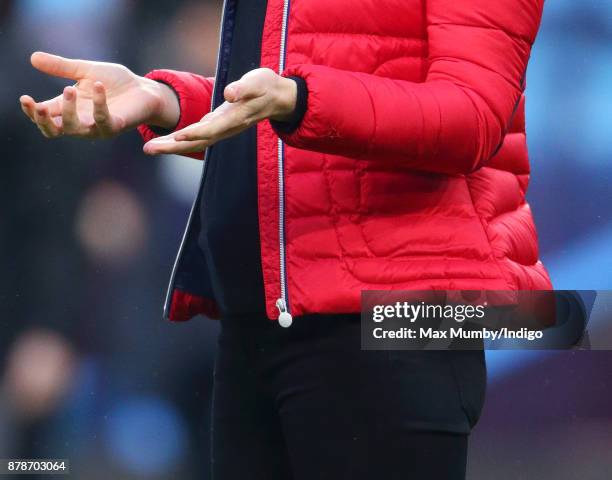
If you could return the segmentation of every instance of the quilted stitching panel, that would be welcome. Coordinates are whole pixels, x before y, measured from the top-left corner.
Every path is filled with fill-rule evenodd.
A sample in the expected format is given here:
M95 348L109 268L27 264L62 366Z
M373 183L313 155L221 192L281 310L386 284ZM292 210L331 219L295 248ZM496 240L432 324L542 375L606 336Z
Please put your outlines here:
M538 260L537 235L525 197L529 176L524 116L524 96L512 94L522 88L523 73L518 67L528 55L539 20L539 2L522 1L494 4L485 0L467 0L465 11L456 8L456 0L329 0L323 1L293 0L288 34L287 65L321 65L349 72L351 84L337 83L338 105L352 102L345 92L361 90L352 106L354 112L374 122L361 128L368 144L380 143L370 152L362 150L346 155L333 151L334 139L343 140L346 125L325 125L316 118L309 119L318 136L325 137L327 153L317 153L318 145L305 149L287 146L286 163L287 260L294 309L308 311L356 311L357 292L365 288L550 288L550 282L543 266ZM392 84L376 83L377 92L372 92L372 84L353 76L352 71L422 84L426 81L451 82L465 88L465 97L455 97L450 89L434 95L423 89L413 107L432 110L439 103L456 102L456 107L490 111L490 118L456 118L452 124L441 110L437 135L431 136L431 125L416 125L410 135L419 143L405 146L404 152L414 152L411 162L402 163L402 158L381 145L396 142L400 132L393 129L394 121L409 113L399 101L394 111L392 100L382 108L376 101ZM414 165L429 156L452 163L454 153L472 151L469 137L460 139L447 150L432 152L430 148L465 122L476 121L479 134L491 137L476 154L498 151L473 173L428 173L415 171ZM311 91L312 106L322 101L317 91ZM503 143L492 133L503 124Z

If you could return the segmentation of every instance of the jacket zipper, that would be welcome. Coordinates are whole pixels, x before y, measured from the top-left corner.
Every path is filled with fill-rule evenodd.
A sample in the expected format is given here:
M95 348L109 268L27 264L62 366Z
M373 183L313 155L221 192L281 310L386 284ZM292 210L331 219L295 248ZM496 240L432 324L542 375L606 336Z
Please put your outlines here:
M207 148L204 156L199 192L195 199L191 208L187 223L173 267L164 303L163 314L164 318L169 318L171 301L175 283L175 279L179 264L182 257L189 231L191 226L194 213L199 202L209 158L210 154L210 148ZM217 57L215 80L211 97L211 111L214 109L215 99L217 92L217 79L219 78L221 65L221 58L223 50L223 43L226 20L227 6L228 0L224 0L222 9L219 40L219 47Z
M286 328L292 325L292 316L289 310L286 271L285 221L285 200L284 195L285 191L284 178L284 159L285 151L284 144L280 138L278 140L278 184L279 206L279 243L280 277L280 298L277 299L276 306L279 311L278 321L281 326ZM283 0L283 10L278 74L281 75L285 69L287 33L287 28L290 4L290 0Z

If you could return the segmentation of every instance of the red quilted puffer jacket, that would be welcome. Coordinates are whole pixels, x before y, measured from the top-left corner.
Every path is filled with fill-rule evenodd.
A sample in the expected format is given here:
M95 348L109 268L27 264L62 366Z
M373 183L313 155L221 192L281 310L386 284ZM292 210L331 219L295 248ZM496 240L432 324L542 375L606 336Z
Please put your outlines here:
M549 277L538 257L537 234L525 195L529 178L523 98L525 70L542 14L543 0L268 0L262 44L261 65L307 81L308 109L298 130L278 136L268 121L259 124L257 157L261 251L267 311L271 320L286 310L291 314L359 312L362 289L458 289L523 290L551 288ZM194 122L222 102L235 1L225 1L216 81L188 73L158 69L147 76L172 85L180 97L181 117L178 129ZM185 320L199 313L216 316L216 306L197 276L198 199L196 199L172 276L165 312L171 320ZM139 129L147 141L155 135L145 125Z

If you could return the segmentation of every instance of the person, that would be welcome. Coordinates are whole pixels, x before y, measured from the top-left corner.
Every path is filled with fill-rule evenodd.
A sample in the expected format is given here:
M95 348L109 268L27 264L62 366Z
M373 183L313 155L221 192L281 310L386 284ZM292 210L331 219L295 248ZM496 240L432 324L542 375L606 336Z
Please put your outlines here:
M548 274L539 259L535 227L525 196L529 177L524 118L525 71L542 15L543 0L462 0L356 1L329 0L227 0L224 5L216 77L159 69L141 77L121 65L63 58L40 52L32 54L32 65L44 73L77 81L56 98L41 102L22 96L21 107L45 136L110 137L137 127L145 141L145 154L181 154L204 160L202 180L175 263L164 310L167 318L181 322L199 314L222 320L214 377L212 466L214 479L398 478L465 479L468 436L481 414L487 374L482 351L361 351L359 344L360 292L373 289L436 290L508 290L551 289Z

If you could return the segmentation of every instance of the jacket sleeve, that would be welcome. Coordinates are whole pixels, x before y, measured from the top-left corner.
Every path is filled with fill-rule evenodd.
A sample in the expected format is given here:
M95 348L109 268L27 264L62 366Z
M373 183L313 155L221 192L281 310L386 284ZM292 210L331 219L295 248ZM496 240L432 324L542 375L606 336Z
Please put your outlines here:
M276 131L287 144L298 148L357 158L401 162L409 167L425 171L452 174L467 173L479 167L493 155L501 144L523 90L523 80L530 52L538 30L543 6L543 0L426 0L426 12L428 44L428 69L424 82L418 83L337 69L320 65L300 64L288 68L282 75L303 77L308 89L307 111L298 129L290 133Z
M155 70L148 73L145 77L164 83L171 87L177 96L180 108L180 115L178 123L172 130L164 131L161 129L142 124L137 128L145 142L161 135L165 135L184 128L189 125L197 122L210 111L212 94L214 83L214 78L209 78L187 72L168 70ZM204 151L185 155L198 159L202 159Z

